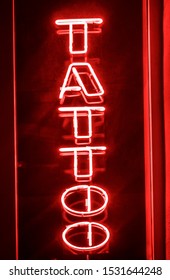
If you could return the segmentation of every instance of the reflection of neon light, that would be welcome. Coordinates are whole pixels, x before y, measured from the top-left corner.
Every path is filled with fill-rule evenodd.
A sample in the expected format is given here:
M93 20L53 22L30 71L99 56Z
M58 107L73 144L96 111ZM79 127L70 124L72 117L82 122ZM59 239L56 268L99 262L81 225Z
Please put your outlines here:
M73 91L79 91L86 103L92 103L90 104L96 103L94 104L103 102L103 100L102 96L104 93L104 91L92 67L89 63L83 62L80 63L73 63L69 65L64 81L63 85L60 92L59 99L61 100L60 103L63 103L65 98L66 92L68 93L72 93L68 96L70 97L74 97ZM84 84L81 77L81 76L85 75L88 77L89 81L93 88L93 92L88 92L88 90ZM78 86L71 86L70 84L73 77L75 78L75 79L78 84ZM93 101L93 97L98 97L98 100Z
M100 24L104 21L100 18L85 18L83 19L67 19L57 20L55 21L56 25L61 25L59 26L68 25L69 27L69 48L70 54L74 55L81 54L86 54L88 49L88 24ZM81 50L75 50L73 49L74 41L74 35L75 33L79 33L79 34L83 33L84 35L84 48ZM73 28L76 26L81 26L79 25L83 25L83 30L79 31Z
M109 240L110 234L108 230L104 225L94 222L79 222L74 224L73 224L66 227L66 228L63 232L62 236L63 240L67 246L74 250L79 251L94 251L99 249L103 247L108 241ZM87 227L87 237L89 246L78 246L73 244L69 241L68 240L69 236L68 238L69 233L73 233L75 234L77 230L77 234L81 234L82 236L81 230L79 233L78 230L80 229L85 227L83 226ZM100 243L96 245L93 245L93 242L94 238L92 238L95 234L93 230L97 229L101 231L100 235L103 234L105 235L105 239Z
M58 111L65 112L73 112L73 119L74 133L75 143L78 144L88 144L91 142L92 132L92 116L95 114L91 112L94 111L96 115L100 114L106 109L103 107L62 107L58 109L60 110ZM78 128L78 118L83 117L85 117L85 115L88 119L88 134L86 135L79 135ZM78 142L78 140L81 140L82 141L81 142ZM66 116L67 118L67 115L63 115ZM82 140L83 140L84 140L83 143Z
M92 155L95 154L99 154L103 153L106 149L106 147L104 146L95 146L97 147L92 146L89 146L85 147L79 147L61 148L59 149L61 153L65 153L65 155L74 155L74 172L75 180L78 182L83 182L90 181L92 177L93 173L93 164ZM87 155L88 157L87 161L89 162L88 172L87 170L87 172L83 174L83 172L80 168L79 170L79 165L78 158L82 155ZM93 154L92 152L93 150Z
M106 192L101 188L97 186L89 185L91 186L85 185L77 185L79 186L72 187L66 190L62 195L61 200L64 210L68 213L75 216L89 217L97 215L103 212L105 209L107 205L108 201L108 196ZM87 198L85 201L86 211L75 210L67 205L66 203L66 199L71 197L74 193L75 194L80 191L85 191L87 194ZM96 193L100 195L102 197L103 201L103 205L100 207L96 209L92 210L91 207L92 202L91 199L91 195L92 193Z
M97 34L101 33L101 28L95 28L92 30L88 30L88 34ZM60 30L60 29L55 32L59 35L68 34L69 34L69 30L68 29L64 29ZM74 31L74 34L80 34L84 32L84 30L76 28Z

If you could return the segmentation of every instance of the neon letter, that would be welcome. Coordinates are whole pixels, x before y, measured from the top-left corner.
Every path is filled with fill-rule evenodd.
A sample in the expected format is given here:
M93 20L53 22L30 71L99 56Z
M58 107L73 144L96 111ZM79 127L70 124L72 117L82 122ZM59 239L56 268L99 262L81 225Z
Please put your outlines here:
M57 20L54 22L58 25L63 26L68 25L69 27L69 48L70 54L75 55L86 54L88 49L88 24L100 24L103 22L101 18L83 18L81 19L69 19ZM76 34L77 33L83 33L84 37L84 45L83 49L78 50L74 50L74 34ZM83 26L83 29L79 29L73 28L77 26Z
M59 94L60 103L63 104L65 97L73 97L75 96L75 92L79 92L79 94L81 94L84 99L86 103L91 104L102 103L103 101L102 95L104 94L104 91L92 67L89 63L81 62L83 63L73 63L69 65L64 81L62 88L61 86L60 96ZM88 85L89 86L85 85L83 81L85 78L86 80L86 84L88 79Z
M91 181L93 173L93 154L101 154L105 153L106 147L104 146L95 146L97 147L91 146L87 146L85 147L79 147L61 148L59 149L61 153L62 153L68 156L73 154L74 156L74 171L75 181L80 182L84 182ZM86 161L88 166L84 169L85 168L81 168L81 157L85 158L83 157L85 156L86 157Z
M107 242L109 240L110 234L107 228L103 225L99 223L93 222L80 222L73 224L66 227L66 228L63 232L62 236L63 240L67 246L74 250L79 251L94 251L99 249L103 247ZM78 244L73 244L73 240L72 242L68 241L69 237L69 234L74 236L76 233L76 236L79 235L82 237L82 229L87 233L86 238L83 243L86 244L88 243L88 247L87 245L82 246L82 242L81 245L81 246ZM94 240L97 240L98 235L100 236L100 243L95 242ZM101 241L101 236L103 236L103 237ZM88 242L86 241L87 239L88 241ZM97 232L96 231L97 228Z
M74 135L75 143L79 145L80 144L89 144L91 143L92 131L92 116L95 115L102 115L105 109L104 107L99 107L95 106L97 107L60 107L58 110L63 113L62 117L67 117L71 115L68 115L68 113L72 113L71 116L72 117L73 117L73 119ZM85 135L80 135L79 130L79 119L83 117L86 117L88 122L88 126L87 124L88 129L88 133Z
M61 199L62 204L65 211L70 214L75 216L82 217L91 217L97 215L101 213L105 210L106 207L108 202L108 196L106 192L101 188L97 186L89 185L91 186L85 185L80 185L69 188L65 191L62 196ZM82 197L87 197L84 201L84 205L81 205L82 210L78 209L80 208L79 201L77 202L78 208L77 210L75 204L74 207L67 202L68 198L72 197L73 200L75 194L75 198L77 194L77 193L82 194ZM94 209L92 209L92 202L91 195L94 195L92 194L97 194L101 202L101 197L103 201L103 202L101 206L97 207ZM83 200L81 198L81 204ZM98 203L97 205L99 204L100 205L102 203Z

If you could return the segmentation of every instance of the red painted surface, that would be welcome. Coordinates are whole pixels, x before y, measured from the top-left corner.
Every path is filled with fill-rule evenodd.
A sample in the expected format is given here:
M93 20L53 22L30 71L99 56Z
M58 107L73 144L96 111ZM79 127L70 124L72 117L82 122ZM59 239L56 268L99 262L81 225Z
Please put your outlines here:
M143 3L143 58L144 80L144 135L145 153L144 151L145 159L145 188L146 222L146 245L147 259L165 259L165 173L164 166L165 162L164 151L164 129L163 106L163 71L162 67L163 51L163 36L162 32L163 12L161 1L145 0Z
M169 33L170 27L170 1L168 0L164 0L164 110L165 132L165 152L166 156L165 161L166 183L166 259L170 260L170 81L169 77L170 69L170 31Z

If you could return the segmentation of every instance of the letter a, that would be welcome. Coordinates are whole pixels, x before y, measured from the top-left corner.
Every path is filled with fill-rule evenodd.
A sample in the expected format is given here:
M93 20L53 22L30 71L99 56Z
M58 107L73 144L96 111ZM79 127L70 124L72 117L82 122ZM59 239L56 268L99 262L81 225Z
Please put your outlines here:
M63 85L61 89L59 97L60 101L60 105L64 103L65 97L77 97L77 95L82 95L82 96L84 100L87 104L91 104L102 103L103 99L102 95L104 94L104 91L92 67L89 63L88 63L82 62L84 63L73 63L69 65L64 81Z

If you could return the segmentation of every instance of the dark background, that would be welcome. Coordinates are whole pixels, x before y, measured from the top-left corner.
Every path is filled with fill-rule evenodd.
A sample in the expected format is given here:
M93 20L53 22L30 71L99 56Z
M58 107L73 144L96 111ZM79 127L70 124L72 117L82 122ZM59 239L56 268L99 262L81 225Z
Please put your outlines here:
M18 152L19 166L18 170L19 180L19 259L72 259L87 258L83 255L74 255L65 249L61 239L61 232L65 227L60 200L61 194L65 188L74 184L70 177L64 176L64 172L61 166L61 159L57 150L62 142L62 132L59 119L56 110L58 103L59 89L62 84L69 60L67 49L68 44L66 38L57 35L54 21L59 18L98 17L102 17L104 22L102 29L102 35L96 37L99 47L95 45L95 35L93 35L93 45L99 51L95 54L92 48L89 54L89 62L95 64L99 78L105 90L105 105L106 109L105 126L105 142L107 147L105 176L99 175L95 177L95 183L102 182L109 195L108 216L104 224L109 227L111 234L109 248L101 254L91 255L90 259L145 259L145 210L144 187L143 116L142 58L142 1L138 0L122 1L118 0L112 1L59 1L49 0L37 1L33 0L27 1L16 0L17 84Z

